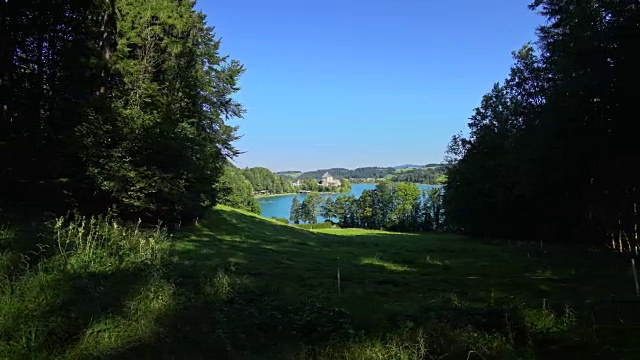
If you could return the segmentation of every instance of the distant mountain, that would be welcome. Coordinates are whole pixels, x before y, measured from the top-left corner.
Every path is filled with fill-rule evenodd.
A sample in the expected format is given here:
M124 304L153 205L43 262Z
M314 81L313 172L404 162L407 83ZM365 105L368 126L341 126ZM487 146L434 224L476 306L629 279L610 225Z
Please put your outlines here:
M446 165L442 164L437 164L417 165L408 164L392 167L367 167L352 169L339 168L321 169L300 173L291 174L291 172L281 172L279 176L295 177L301 179L311 178L318 179L326 172L337 178L360 179L383 179L393 181L401 181L428 184L439 184L447 179L442 177L444 176Z
M416 168L420 168L424 166L420 165L406 164L405 165L393 166L392 168L397 169L401 169Z

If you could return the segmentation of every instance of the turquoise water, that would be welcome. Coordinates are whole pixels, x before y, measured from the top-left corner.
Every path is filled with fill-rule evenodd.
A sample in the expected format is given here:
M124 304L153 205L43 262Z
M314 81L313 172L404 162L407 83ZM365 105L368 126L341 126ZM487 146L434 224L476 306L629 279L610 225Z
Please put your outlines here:
M259 204L261 211L261 215L269 218L273 217L284 218L289 218L292 201L293 197L297 197L301 203L307 195L305 194L297 194L295 195L286 195L263 198L258 199ZM375 184L352 184L352 189L348 194L353 195L358 199L364 190L375 189ZM417 186L422 190L433 188L436 186L418 184ZM320 195L324 198L330 196L335 199L338 195ZM323 222L325 218L319 217L317 222Z

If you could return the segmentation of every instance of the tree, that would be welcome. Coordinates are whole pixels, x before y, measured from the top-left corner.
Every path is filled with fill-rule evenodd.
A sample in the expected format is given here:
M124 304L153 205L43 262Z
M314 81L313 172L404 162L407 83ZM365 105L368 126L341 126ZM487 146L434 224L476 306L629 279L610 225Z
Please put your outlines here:
M420 190L415 184L409 183L396 183L394 186L394 197L395 207L393 217L396 221L396 224L390 224L386 226L394 226L402 230L409 230L413 228L413 218L414 208L420 197Z
M373 228L381 229L391 225L396 224L398 219L394 216L396 215L395 188L394 184L386 181L376 184L373 207L375 209L374 218L372 222Z
M442 207L443 209L442 200L442 189L438 187L427 190L427 195L428 205L427 210L429 215L428 218L431 219L431 225L433 230L440 230L442 227Z
M334 203L334 207L336 215L336 217L343 226L347 217L347 210L348 212L347 203L347 196L339 196L335 199Z
M319 193L315 192L311 192L303 201L301 207L301 219L308 223L312 224L316 224L318 216L319 216L321 199Z
M298 224L300 223L302 216L302 208L297 196L294 196L292 200L292 204L290 210L290 219L293 223Z
M219 53L220 42L192 1L160 0L144 3L132 0L56 1L43 8L39 2L12 1L3 3L0 18L3 29L0 60L0 162L4 165L0 177L0 185L7 194L0 201L22 206L38 205L40 209L61 212L74 208L88 212L100 212L115 206L123 218L176 220L201 216L207 208L219 201L216 187L228 160L238 154L232 143L237 139L236 128L226 123L230 119L242 117L244 110L231 96L239 90L237 83L244 69L241 64Z
M307 178L303 180L303 183L301 187L303 190L307 190L315 192L319 191L319 185L317 181L315 179L311 178Z
M540 107L546 86L544 72L531 46L527 45L513 55L516 62L512 68L510 77L501 85L496 83L491 91L484 96L479 107L475 109L469 123L470 135L468 139L458 135L454 136L448 148L449 165L447 175L445 203L448 221L472 235L491 235L503 237L513 237L529 226L531 206L536 200L532 182L536 177L542 177L532 156L530 139L525 134L536 122L540 114Z
M329 196L328 196L322 206L321 211L321 216L327 220L330 220L336 218L337 216L336 208L334 200Z
M338 192L343 193L345 193L351 191L351 184L349 180L345 178L346 179L341 179L341 185L338 191Z
M260 214L260 208L258 203L253 194L253 189L249 181L243 176L239 170L229 165L225 167L222 175L218 183L215 186L217 194L218 192L219 203L225 205L259 214Z
M485 96L469 122L470 138L454 137L450 147L448 178L444 194L447 222L473 235L487 235L512 238L552 239L573 242L601 243L611 241L610 245L620 251L632 251L637 244L639 217L637 210L639 177L628 166L634 162L633 121L628 121L630 114L638 113L636 101L630 95L640 79L640 71L636 65L640 59L632 39L640 36L640 7L627 1L588 0L582 1L560 0L536 0L530 7L546 18L546 22L537 31L540 56L535 55L530 45L513 54L515 62L507 79Z
M257 167L255 168L246 168L242 171L245 176L252 184L256 191L267 191L272 194L292 193L294 190L289 180L282 176L276 175L266 168Z
M361 195L357 200L357 211L358 215L357 217L359 220L358 224L353 226L358 226L364 228L376 228L375 222L376 220L375 213L376 215L375 200L376 192L372 190L364 190Z

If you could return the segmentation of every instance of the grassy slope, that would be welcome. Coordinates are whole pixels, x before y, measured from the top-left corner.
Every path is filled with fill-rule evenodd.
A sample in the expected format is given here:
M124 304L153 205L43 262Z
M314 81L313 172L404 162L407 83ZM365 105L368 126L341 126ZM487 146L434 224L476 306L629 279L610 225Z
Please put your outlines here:
M524 336L516 331L511 335L494 335L504 330L504 316L487 315L494 309L525 303L529 305L523 313L530 317L528 332L557 332L560 339L551 346L556 347L568 340L567 351L594 354L585 334L565 328L565 333L580 338L576 341L564 339L560 316L565 305L583 312L586 302L601 302L612 294L630 294L627 273L613 261L594 269L593 263L603 264L600 255L585 252L569 258L565 249L552 249L545 255L537 248L528 249L484 244L457 236L426 234L420 235L345 229L307 231L284 225L245 212L219 207L209 219L183 234L177 248L180 259L191 259L181 276L182 283L210 289L225 305L198 303L192 313L177 316L174 324L191 324L188 338L212 350L224 342L228 353L263 354L274 351L279 357L297 343L304 343L324 349L313 356L341 357L345 347L366 348L368 352L384 334L406 331L406 327L430 326L442 322L449 324L442 339L450 337L464 346L446 345L441 348L432 344L434 354L465 357L471 349L490 355L512 357L511 351L520 345L501 344L510 336ZM323 347L333 337L347 339L364 330L365 340ZM549 357L543 348L515 350ZM210 332L214 329L225 332L214 342ZM174 349L168 342L160 354ZM337 283L338 267L341 275L340 292ZM484 329L485 322L498 322ZM624 284L617 282L624 275ZM465 330L471 324L477 328Z
M0 330L14 330L6 344L0 344L0 351L31 357L200 358L260 359L265 358L369 359L468 358L471 350L487 358L598 358L604 356L634 358L620 349L629 345L638 328L620 326L620 320L633 321L628 306L637 307L637 302L611 302L633 294L632 280L624 263L607 255L565 248L512 247L487 244L452 235L423 234L419 235L348 229L303 230L244 212L219 206L205 221L176 233L173 252L159 265L140 266L135 263L118 268L92 265L84 271L37 272L12 287L0 289L0 319L15 321ZM340 268L340 290L336 278ZM606 349L606 342L617 349Z

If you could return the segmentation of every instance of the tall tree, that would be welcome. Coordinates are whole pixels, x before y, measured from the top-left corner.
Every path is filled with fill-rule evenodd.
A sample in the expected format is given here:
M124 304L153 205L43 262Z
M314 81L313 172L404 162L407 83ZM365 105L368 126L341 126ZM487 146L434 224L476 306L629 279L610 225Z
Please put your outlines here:
M308 223L313 224L317 224L317 219L320 214L320 209L321 199L319 193L315 192L311 192L303 201L301 207L301 219Z
M299 224L302 218L301 210L301 205L297 197L298 196L294 196L292 200L292 202L290 210L290 221L291 221L296 224Z
M244 109L231 96L239 90L237 82L244 69L239 63L219 54L220 43L206 24L204 15L195 10L193 1L161 0L146 2L131 0L54 1L45 7L38 1L2 1L0 15L0 26L4 30L0 66L0 160L3 170L0 174L0 186L5 192L0 201L24 205L37 204L43 209L57 211L75 208L85 211L102 211L115 205L123 217L175 219L196 216L218 200L215 186L228 159L237 154L235 128L227 124L227 120L242 116Z
M329 196L327 196L327 197L321 208L321 216L327 220L330 220L336 218L337 214L336 213L336 208L334 200Z
M515 63L508 79L486 96L470 121L470 138L455 136L450 146L452 162L444 195L448 222L472 234L508 237L532 237L578 242L602 243L606 241L618 250L631 252L638 243L637 189L640 179L629 167L634 158L632 121L628 117L638 112L632 93L640 77L640 70L636 65L640 57L633 44L640 34L640 7L636 2L621 0L537 0L530 6L548 20L538 30L539 57L533 55L533 48L527 47L515 54Z

